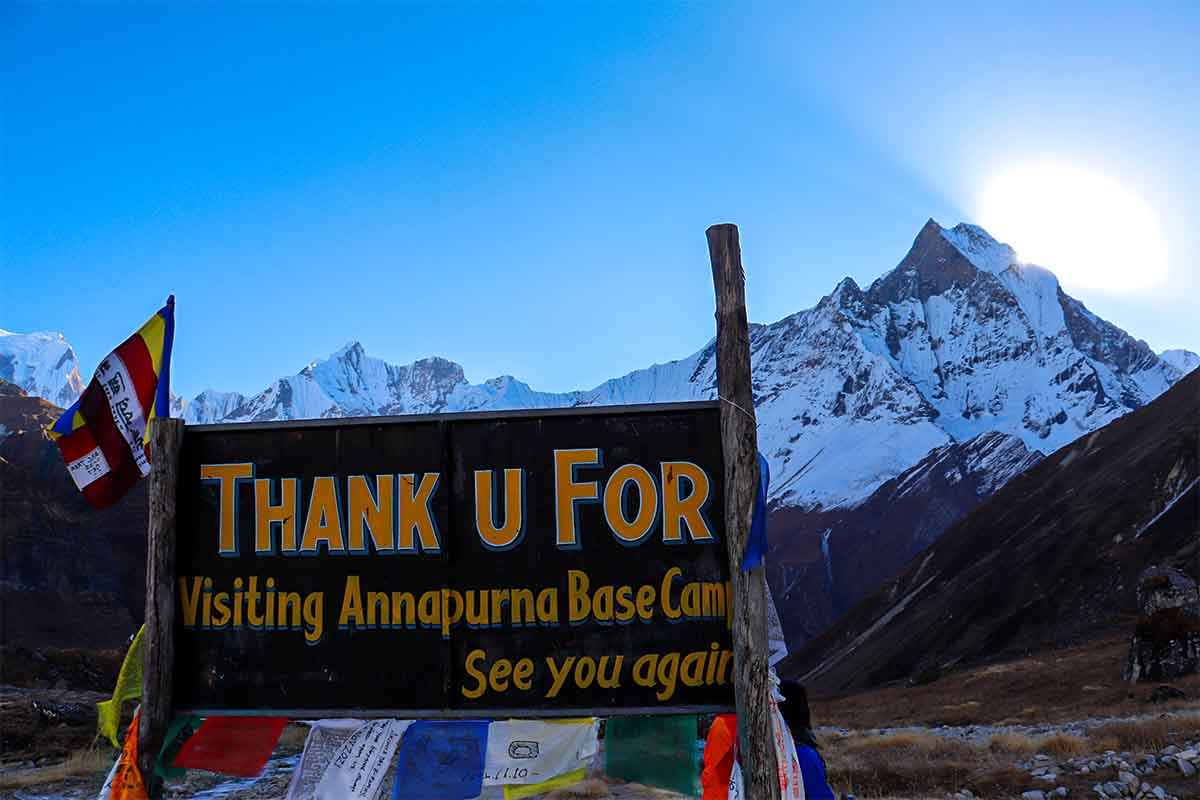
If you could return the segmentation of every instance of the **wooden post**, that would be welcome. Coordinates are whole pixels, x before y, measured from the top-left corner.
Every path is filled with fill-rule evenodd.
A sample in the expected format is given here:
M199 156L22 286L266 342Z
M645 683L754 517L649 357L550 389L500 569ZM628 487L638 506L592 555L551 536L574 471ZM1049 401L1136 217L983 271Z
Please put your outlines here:
M749 336L738 228L732 224L718 224L706 229L716 300L716 349L718 389L721 400L721 425L724 465L726 546L730 565L733 599L734 686L738 726L740 760L747 800L779 800L780 791L769 702L767 616L762 566L744 573L740 566L747 541L759 482L757 435L750 366Z
M175 601L174 574L175 568L176 503L180 451L184 433L184 421L177 419L153 419L150 429L150 460L153 467L149 477L149 518L147 543L143 694L138 739L138 764L150 798L161 797L163 783L152 772L171 717L171 706Z

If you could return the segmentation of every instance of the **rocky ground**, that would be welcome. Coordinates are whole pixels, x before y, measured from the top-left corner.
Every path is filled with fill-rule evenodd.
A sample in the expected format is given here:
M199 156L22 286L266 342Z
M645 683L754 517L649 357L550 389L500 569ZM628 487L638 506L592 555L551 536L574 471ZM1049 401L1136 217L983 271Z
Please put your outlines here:
M1085 797L1099 800L1200 798L1200 713L1185 713L1114 719L1092 719L1046 729L1036 736L1020 729L980 726L864 731L819 730L834 787L843 792L853 791L858 798L948 798L952 800L973 800L977 798L1021 798L1025 800L1053 800L1060 797ZM1161 744L1175 739L1182 744Z

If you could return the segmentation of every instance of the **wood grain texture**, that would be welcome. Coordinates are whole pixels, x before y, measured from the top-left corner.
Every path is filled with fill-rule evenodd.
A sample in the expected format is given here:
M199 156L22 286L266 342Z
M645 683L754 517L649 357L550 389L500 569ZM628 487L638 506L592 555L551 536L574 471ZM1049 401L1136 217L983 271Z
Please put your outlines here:
M740 566L748 535L758 486L757 430L751 381L749 335L738 229L733 223L709 226L707 234L716 300L716 345L718 390L721 398L721 424L725 487L725 530L733 593L733 632L736 700L740 754L747 800L779 800L780 794L769 701L766 595L762 566L745 573Z
M185 422L177 419L154 419L150 429L150 458L153 468L149 476L149 517L147 546L143 692L138 739L138 761L149 796L156 799L162 795L162 782L154 776L153 767L171 717L172 673L174 656L175 572L176 494L179 476L179 460Z

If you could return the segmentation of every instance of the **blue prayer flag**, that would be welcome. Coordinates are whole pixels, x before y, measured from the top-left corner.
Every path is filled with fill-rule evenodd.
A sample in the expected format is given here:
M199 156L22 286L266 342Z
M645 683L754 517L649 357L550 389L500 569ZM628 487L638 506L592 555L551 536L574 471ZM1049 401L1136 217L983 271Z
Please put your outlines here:
M463 720L459 721L415 721L405 732L399 747L396 776L392 794L393 800L467 800L481 794L489 722L485 720Z
M746 571L762 565L767 547L767 509L767 497L770 475L768 462L760 451L758 458L760 477L757 496L752 518L750 533L747 541L741 570Z

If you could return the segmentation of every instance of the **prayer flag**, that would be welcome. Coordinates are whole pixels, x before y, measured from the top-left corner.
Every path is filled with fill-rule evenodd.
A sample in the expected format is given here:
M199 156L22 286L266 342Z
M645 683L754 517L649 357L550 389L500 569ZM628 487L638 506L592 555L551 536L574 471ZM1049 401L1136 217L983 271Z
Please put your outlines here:
M554 790L566 788L583 781L586 774L586 768L580 768L575 771L563 774L540 783L521 785L504 785L504 800L522 800L544 794Z
M696 761L697 719L695 715L673 715L669 716L623 717L610 718L607 722L605 738L605 772L609 777L675 791L690 795L694 794L698 773Z
M178 716L173 719L164 736L164 740L154 767L155 774L162 779L175 778L182 778L187 774L185 769L172 766L173 761L184 744L199 728L204 718L189 714Z
M149 473L151 466L147 457L149 422L156 417L169 417L169 372L174 330L174 299L171 295L166 305L137 331L103 359L81 397L47 429L48 436L56 442L76 486L93 507L100 509L113 505L139 480Z
M175 767L201 769L241 777L255 777L260 774L273 751L281 733L288 723L287 718L273 717L210 717L205 719L194 735L185 742L171 765Z
M393 800L467 800L481 794L484 762L487 745L489 722L464 719L460 721L417 721L409 727L400 743L396 777L392 795Z
M314 793L315 800L376 800L387 775L399 742L412 722L390 719L381 719L365 723L351 734L327 766Z
M98 800L148 800L148 796L137 761L137 743L139 732L140 709L136 713L126 733L124 745L115 766L108 776L99 795Z
M143 680L143 652L142 647L144 626L139 629L125 655L111 699L97 704L98 722L98 732L109 740L115 749L120 747L117 737L121 708L125 700L141 697Z
M488 734L483 786L506 785L539 784L561 775L585 768L598 750L598 721L591 718L564 720L512 720L492 722Z
M327 719L309 722L310 730L298 763L289 784L285 800L313 800L320 782L327 768L349 738L365 724L361 719Z
M769 464L760 451L758 455L759 473L759 481L757 495L752 517L750 532L746 543L742 565L742 570L746 571L762 565L767 548L767 498L770 476Z
M706 738L702 776L702 800L726 800L736 759L737 725L735 714L721 714L715 718Z

